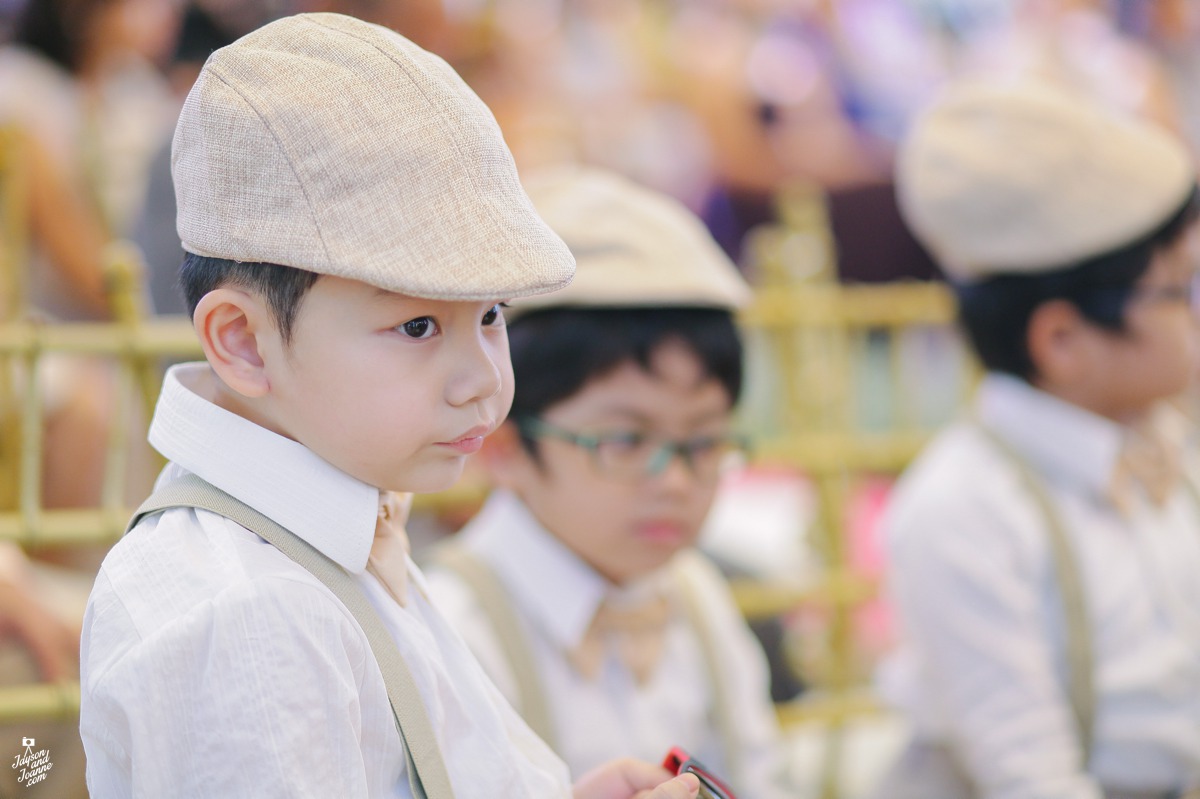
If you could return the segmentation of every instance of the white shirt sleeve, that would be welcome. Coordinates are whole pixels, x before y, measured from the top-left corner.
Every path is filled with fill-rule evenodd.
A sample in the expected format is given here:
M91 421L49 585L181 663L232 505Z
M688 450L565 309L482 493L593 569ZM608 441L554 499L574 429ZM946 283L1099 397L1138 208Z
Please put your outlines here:
M352 619L319 585L274 575L236 585L139 641L111 662L88 664L85 651L85 692L90 698L81 713L81 731L87 752L89 788L93 796L256 797L306 797L408 795L401 761L390 774L370 773L361 753L363 675L374 663ZM89 608L84 640L103 653L105 635L128 636L131 620L110 592L107 607ZM97 612L105 614L105 631L94 624Z
M948 739L958 748L985 799L1101 799L1098 786L1084 771L1072 710L1052 651L1045 613L1047 584L1045 558L1034 557L1045 526L1035 507L1017 497L955 495L953 486L942 484L936 503L927 496L910 497L889 519L890 585L905 635L923 670L923 680L937 691L925 701L937 701Z

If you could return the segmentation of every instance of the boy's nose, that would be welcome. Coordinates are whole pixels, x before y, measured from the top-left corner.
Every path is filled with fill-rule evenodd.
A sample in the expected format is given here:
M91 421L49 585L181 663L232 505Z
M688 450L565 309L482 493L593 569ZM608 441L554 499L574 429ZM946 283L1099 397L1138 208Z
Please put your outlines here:
M687 461L682 452L672 449L657 453L655 457L662 460L653 464L653 469L648 473L647 478L670 490L687 490L696 479L696 474L691 464Z
M448 400L452 405L459 406L491 398L499 393L503 386L503 371L499 359L507 357L507 351L497 352L485 342L476 341L471 347L470 351L458 364L455 376L448 390Z

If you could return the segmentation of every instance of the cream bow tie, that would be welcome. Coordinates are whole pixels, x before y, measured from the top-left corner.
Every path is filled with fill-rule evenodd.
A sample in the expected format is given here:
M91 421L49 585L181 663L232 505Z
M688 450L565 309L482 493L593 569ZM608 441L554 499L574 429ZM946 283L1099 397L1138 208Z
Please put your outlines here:
M398 604L405 606L407 592L407 558L409 551L409 541L404 527L412 501L412 494L381 491L374 538L367 564L367 570L375 576Z
M1113 472L1109 493L1114 505L1124 514L1131 512L1134 492L1139 488L1154 505L1162 506L1175 489L1181 476L1181 463L1180 452L1147 424L1142 424L1128 429Z
M598 675L609 645L614 646L617 657L630 671L639 685L644 685L653 675L663 653L666 628L671 616L670 602L660 595L636 606L614 607L607 601L601 604L580 644L568 653L568 659L576 670L587 679L594 680Z

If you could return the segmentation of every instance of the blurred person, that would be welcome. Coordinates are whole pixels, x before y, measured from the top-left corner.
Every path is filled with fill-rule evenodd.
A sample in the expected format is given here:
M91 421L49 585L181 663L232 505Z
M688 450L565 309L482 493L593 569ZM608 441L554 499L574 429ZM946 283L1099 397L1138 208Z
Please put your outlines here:
M466 79L492 107L512 147L519 166L525 171L567 164L589 164L608 168L698 207L710 185L710 148L703 128L682 102L662 89L656 64L662 44L657 8L636 0L572 3L531 3L524 0L500 0L488 16L486 44L466 69Z
M1127 0L1122 5L1129 25L1139 33L1160 59L1177 113L1181 132L1185 136L1195 155L1200 155L1200 45L1200 5L1190 0L1159 0L1153 3L1131 2Z
M72 681L78 678L78 644L83 608L99 556L85 550L39 549L34 559L14 544L0 542L0 685L11 688L44 681ZM13 393L0 396L0 427L10 430L11 414L20 414L20 392L30 379L38 381L42 392L44 420L41 505L49 509L94 504L100 498L107 434L114 413L106 368L82 359L45 356L35 376L13 371L0 383ZM85 315L103 317L109 313L101 255L108 237L40 141L18 127L5 132L23 191L16 201L22 203L30 226L25 235L45 255L44 265L56 268ZM0 740L14 744L9 756L20 754L14 743L30 737L52 753L53 768L44 781L53 795L78 799L86 796L83 749L74 720L25 720L0 726ZM22 796L21 770L5 769L0 777L0 796ZM4 292L18 288L25 276L4 275L2 290L5 310L16 310L21 300ZM82 569L56 567L81 560L87 562ZM20 253L19 243L6 240L5 244ZM11 360L3 368L15 368Z
M23 207L5 209L5 213L22 214L28 223L21 242L7 241L3 245L12 252L15 261L28 257L35 261L30 270L43 269L56 272L53 282L69 288L72 303L81 317L102 318L109 316L109 300L104 276L103 251L109 239L107 232L84 198L78 193L59 163L33 133L19 126L7 129L5 145L10 151L4 154L12 160L16 178L20 183L20 192L13 199ZM4 285L14 291L34 276L26 274L4 276ZM16 310L29 300L28 296L3 297L7 310Z
M906 471L890 499L885 524L889 589L903 630L901 647L880 673L880 687L910 721L913 739L877 795L889 799L958 797L1083 799L1192 796L1200 783L1200 509L1195 428L1169 402L1195 382L1200 351L1193 305L1197 263L1196 169L1183 145L1156 126L1047 84L997 81L954 82L917 120L898 153L897 188L905 218L954 283L967 336L987 371L968 419L946 428Z
M19 302L29 314L67 321L110 317L104 274L104 245L126 233L141 201L149 158L164 135L174 107L155 64L172 38L176 11L171 0L27 0L16 20L13 41L0 49L0 124L13 128L26 149L28 230L27 273L19 282L29 287ZM57 356L43 359L47 425L45 500L47 507L90 506L98 502L113 396L110 371L98 361Z
M836 40L834 11L823 4L757 4L729 1L708 6L679 4L666 36L666 90L697 116L712 146L713 178L703 205L703 216L717 239L736 262L744 264L743 239L751 228L777 219L775 204L781 188L800 181L833 191L886 180L889 164L888 147L869 131L857 125L849 113L849 86Z
M13 41L0 49L0 123L17 127L37 142L110 239L126 235L141 205L148 164L167 131L175 106L158 67L173 40L178 12L172 0L27 0L15 26ZM96 309L83 302L62 272L46 264L46 255L35 238L30 299L33 306L63 319L96 317Z
M23 170L21 208L6 208L7 213L25 214L29 225L15 259L25 261L25 275L6 277L6 285L23 287L22 296L9 298L7 309L29 317L64 321L106 319L112 315L104 271L106 244L124 234L140 200L148 157L164 133L163 124L173 112L161 78L153 63L171 36L175 11L171 0L28 0L17 18L13 41L0 49L0 124L11 130ZM41 358L42 370L33 378L42 381L47 423L42 503L50 508L94 506L99 500L107 441L115 410L111 368L100 360L54 355Z
M618 756L658 760L674 745L681 746L748 798L787 796L780 736L771 699L766 660L715 565L693 548L716 493L722 465L739 444L731 425L742 382L742 350L731 312L749 299L749 287L696 218L677 202L606 171L565 169L529 176L526 184L535 208L577 257L577 277L567 289L511 302L510 343L516 389L510 418L489 438L482 456L496 490L445 551L431 560L429 590L501 691L578 775Z
M0 126L5 127L20 191L5 212L24 216L29 225L17 241L6 241L24 274L4 276L4 285L19 295L5 297L5 312L22 319L95 320L112 316L104 270L104 250L135 208L147 149L162 133L157 78L150 67L128 56L140 45L159 39L164 18L145 2L54 3L30 0L16 19L13 41L0 49ZM78 678L78 633L84 603L102 552L89 547L39 547L31 558L13 546L6 549L4 574L0 575L0 623L15 634L5 643L0 679L7 685ZM99 360L43 354L36 374L16 373L4 382L13 395L0 398L0 414L20 413L18 396L31 379L41 384L44 423L41 506L50 509L97 506L100 498L109 431L116 415L111 369ZM7 725L4 740L32 737L51 750L54 768L45 781L57 796L84 797L81 744L75 721ZM62 597L53 614L46 609L51 594ZM5 786L20 773L6 768Z
M1077 91L1116 111L1136 113L1176 133L1182 132L1179 111L1162 61L1153 49L1123 28L1116 0L1013 0L1009 12L984 17L984 22L959 29L947 68L949 74L973 74L996 77L1021 77L1057 83L1069 91Z
M586 164L609 169L678 199L696 212L711 206L717 238L736 257L744 230L769 215L774 191L791 179L808 178L830 186L854 185L886 174L887 159L847 119L828 59L823 29L815 12L742 2L649 4L632 0L559 4L503 0L489 7L486 50L465 70L466 79L493 108L522 170L565 164Z
M59 573L30 561L17 545L0 541L0 685L10 687L42 682L72 681L78 678L81 607L76 607L81 596L74 588L62 585ZM86 797L83 751L76 724L52 719L12 722L0 724L0 739L6 744L0 751L6 758L21 754L16 744L30 736L38 741L38 747L50 749L53 766L44 782L55 796L73 799ZM0 771L0 796L20 796L25 789L18 770L5 768Z
M898 2L894 0L841 0L827 4L833 43L842 78L840 82L848 115L854 122L884 144L890 156L915 111L927 102L931 93L945 77L945 53L939 27L929 23L918 1ZM972 0L970 8L988 7L986 0ZM1010 0L989 0L993 4Z

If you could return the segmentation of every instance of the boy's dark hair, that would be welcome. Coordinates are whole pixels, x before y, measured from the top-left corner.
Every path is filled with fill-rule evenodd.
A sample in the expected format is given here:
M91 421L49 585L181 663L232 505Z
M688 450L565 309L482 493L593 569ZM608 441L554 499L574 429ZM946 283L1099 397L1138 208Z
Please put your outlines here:
M320 274L296 268L267 263L243 262L197 255L186 251L179 276L189 315L194 315L197 304L205 294L224 285L233 285L253 291L264 297L285 344L291 340L292 327L303 298L316 281Z
M1092 257L1066 268L1041 274L1011 274L995 276L977 283L956 285L960 321L977 355L987 369L1012 374L1028 381L1037 375L1027 344L1028 325L1036 308L1051 300L1067 300L1076 306L1085 319L1105 329L1118 333L1124 331L1124 313L1136 284L1147 271L1156 252L1173 244L1200 215L1197 191L1194 187L1186 201L1158 228L1129 244Z
M649 372L653 353L667 341L680 341L698 357L705 377L716 379L728 393L731 407L739 400L742 384L743 350L731 313L722 309L696 308L582 308L560 307L530 312L511 323L509 330L510 349L515 379L515 393L510 417L515 420L538 417L548 408L576 394L592 379L603 377L624 363L632 362ZM523 445L531 452L536 452L533 440L522 435Z

